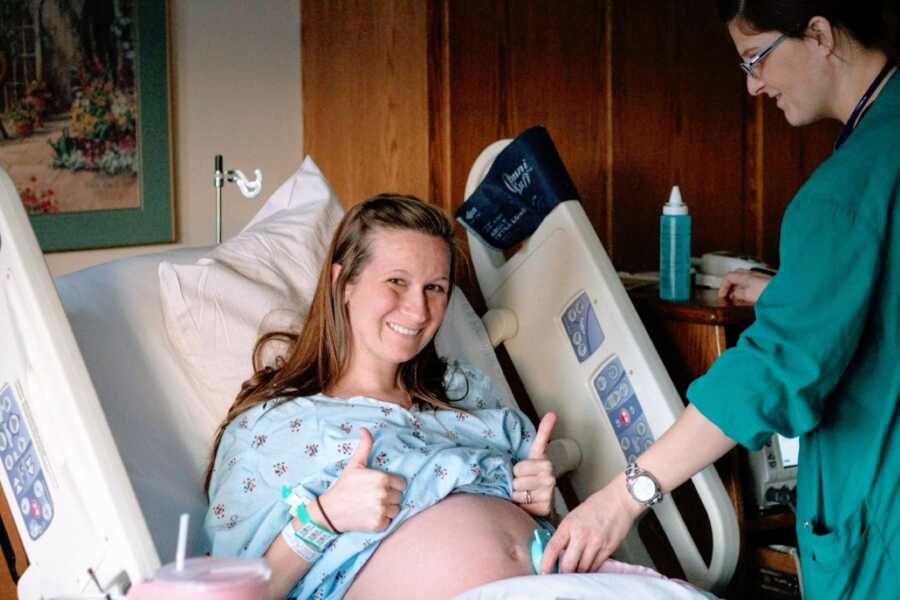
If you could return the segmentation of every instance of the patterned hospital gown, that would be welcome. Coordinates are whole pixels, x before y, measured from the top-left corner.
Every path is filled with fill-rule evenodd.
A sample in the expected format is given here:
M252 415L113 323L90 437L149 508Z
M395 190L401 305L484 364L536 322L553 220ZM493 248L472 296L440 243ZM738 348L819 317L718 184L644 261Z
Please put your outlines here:
M359 428L367 427L375 438L367 466L403 476L407 482L400 513L383 532L346 532L339 537L290 592L289 598L341 598L378 544L404 521L453 493L485 494L511 500L513 463L526 458L536 431L527 417L518 410L502 407L489 378L476 369L454 363L449 366L444 384L453 405L467 412L425 409L411 410L367 397L336 399L320 394L276 404L268 403L254 407L236 418L225 430L216 458L210 489L210 509L205 520L214 555L261 557L291 518L281 492L285 485L301 496L312 497L323 494L340 475L359 440Z

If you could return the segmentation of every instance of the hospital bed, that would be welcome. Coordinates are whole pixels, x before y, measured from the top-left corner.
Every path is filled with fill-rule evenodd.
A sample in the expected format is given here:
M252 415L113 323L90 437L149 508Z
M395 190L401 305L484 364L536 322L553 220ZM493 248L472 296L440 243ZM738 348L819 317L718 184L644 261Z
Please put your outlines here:
M200 525L208 506L200 488L212 435L231 400L216 406L191 401L198 395L163 328L158 273L160 262L190 265L207 255L210 249L180 249L114 261L52 280L10 178L0 169L0 409L0 455L8 463L1 481L30 563L17 582L20 599L121 597L131 583L150 576L175 555L178 516L185 512L191 514L188 555L202 555L209 547ZM509 260L472 242L473 262L490 309L483 325L461 293L455 295L437 342L440 353L467 361L494 377L503 393L514 403L492 347L504 343L537 411L556 410L560 417L557 434L577 440L582 463L570 476L580 500L625 467L622 439L643 442L659 435L681 411L680 401L579 204L567 201L550 216L520 252ZM712 522L714 545L710 563L703 561L675 507L663 503L656 510L689 580L707 589L722 590L734 570L739 543L735 517L716 473L709 469L694 480ZM536 597L532 577L502 589L474 597ZM642 543L633 534L618 557L643 564L652 563ZM644 429L626 432L616 423L614 408L626 403ZM475 185L503 144L490 146L474 165L468 187ZM581 325L594 336L590 350L581 361L573 337ZM589 578L566 579L568 598L592 587ZM535 272L541 262L558 260L561 251L570 268ZM538 583L546 597L557 597L562 581L554 589L552 578ZM608 580L611 594L622 594L630 583ZM578 457L567 445L557 443L555 452ZM571 252L589 252L580 263L573 262ZM546 282L549 275L562 275L558 285ZM535 291L555 288L556 299ZM532 309L519 302L529 297L536 301ZM566 325L567 310L580 317ZM4 442L21 445L18 450L7 450ZM601 378L616 385L602 389Z

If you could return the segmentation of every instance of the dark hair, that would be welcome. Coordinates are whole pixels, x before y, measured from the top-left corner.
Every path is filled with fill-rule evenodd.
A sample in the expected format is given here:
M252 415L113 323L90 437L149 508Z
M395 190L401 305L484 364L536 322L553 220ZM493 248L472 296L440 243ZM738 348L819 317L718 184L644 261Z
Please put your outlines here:
M769 31L778 31L795 38L803 37L807 25L814 16L824 17L836 28L843 30L864 47L882 50L890 58L900 61L900 11L897 0L865 0L857 3L844 0L719 0L720 16L725 23L739 19L758 32Z
M216 454L225 429L241 413L263 402L271 401L278 403L300 396L314 395L326 389L343 375L349 361L350 321L344 297L345 285L354 282L371 258L371 234L380 230L403 230L419 232L439 238L447 244L450 260L448 295L452 291L457 260L459 253L451 223L441 210L412 196L381 194L351 208L339 223L325 258L307 320L300 334L289 332L273 332L263 335L256 344L253 355L254 375L245 382L216 433L203 487L208 492ZM413 399L441 408L450 408L443 385L446 363L438 356L432 339L416 356L399 366L398 378ZM271 342L288 343L287 357L278 359L273 366L266 366L264 359L265 346ZM336 280L332 282L332 264L342 265Z

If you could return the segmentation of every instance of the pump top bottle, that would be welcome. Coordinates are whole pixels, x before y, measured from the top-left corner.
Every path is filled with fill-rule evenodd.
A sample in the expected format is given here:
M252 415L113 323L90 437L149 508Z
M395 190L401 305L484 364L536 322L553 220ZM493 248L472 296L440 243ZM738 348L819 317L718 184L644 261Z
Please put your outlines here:
M668 202L664 205L660 221L660 275L659 290L661 299L671 301L686 301L690 299L691 239L691 217L688 212L688 207L683 201L679 187L677 185L672 188Z

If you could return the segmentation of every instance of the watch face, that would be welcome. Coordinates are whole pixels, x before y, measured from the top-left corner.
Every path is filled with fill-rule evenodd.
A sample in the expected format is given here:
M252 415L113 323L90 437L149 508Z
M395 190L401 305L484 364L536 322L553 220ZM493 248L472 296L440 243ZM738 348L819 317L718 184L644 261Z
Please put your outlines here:
M632 485L633 496L640 502L647 502L651 500L657 491L656 485L651 478L644 475L640 475L633 480Z

